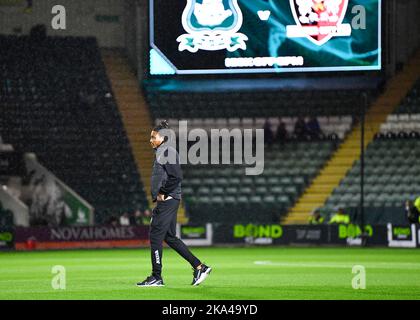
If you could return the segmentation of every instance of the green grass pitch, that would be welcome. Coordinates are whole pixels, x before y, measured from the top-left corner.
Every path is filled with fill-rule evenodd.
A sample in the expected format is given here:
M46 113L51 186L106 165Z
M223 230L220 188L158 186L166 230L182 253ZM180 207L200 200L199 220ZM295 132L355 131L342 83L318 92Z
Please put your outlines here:
M363 248L301 248L279 247L253 247L251 248L193 248L193 252L201 259L214 268L213 272L203 284L197 287L191 287L192 273L191 267L171 249L165 248L163 258L165 288L138 288L134 284L150 274L150 261L148 249L59 251L39 252L0 252L0 299L155 299L187 300L201 299L205 300L270 299L420 299L420 250L411 249ZM56 265L63 265L66 270L66 290L54 290L51 285L53 277L52 268ZM352 268L355 264L365 266L366 276L366 289L352 289Z

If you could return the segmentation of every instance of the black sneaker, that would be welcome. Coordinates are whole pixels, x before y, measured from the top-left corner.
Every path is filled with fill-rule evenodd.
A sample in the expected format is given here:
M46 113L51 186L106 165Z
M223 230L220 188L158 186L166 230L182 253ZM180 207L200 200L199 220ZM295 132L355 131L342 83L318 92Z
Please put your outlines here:
M164 286L163 279L161 278L157 278L153 276L148 276L147 279L142 282L137 283L137 286L140 287L160 287Z
M201 283L205 280L212 270L212 268L203 264L202 263L200 271L199 269L194 269L193 276L193 280L192 285L195 286L199 285Z

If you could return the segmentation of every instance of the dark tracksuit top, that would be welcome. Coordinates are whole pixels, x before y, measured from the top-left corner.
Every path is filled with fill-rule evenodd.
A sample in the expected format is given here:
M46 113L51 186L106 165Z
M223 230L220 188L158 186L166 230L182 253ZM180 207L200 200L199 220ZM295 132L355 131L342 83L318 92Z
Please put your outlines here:
M183 178L178 153L173 147L163 144L155 150L155 157L151 180L151 195L154 203L155 202L159 193L173 198L179 200L181 199L181 183ZM165 158L169 163L164 163Z
M150 228L150 243L151 247L152 273L155 277L161 278L162 264L162 251L163 253L162 242L164 241L195 268L202 263L192 254L188 248L176 235L177 213L181 197L181 192L182 172L177 151L173 147L162 144L156 151L151 180L151 193L153 201L158 203L153 210ZM159 193L165 195L165 199L169 196L173 198L165 201L157 201L157 197ZM165 158L170 162L164 163Z

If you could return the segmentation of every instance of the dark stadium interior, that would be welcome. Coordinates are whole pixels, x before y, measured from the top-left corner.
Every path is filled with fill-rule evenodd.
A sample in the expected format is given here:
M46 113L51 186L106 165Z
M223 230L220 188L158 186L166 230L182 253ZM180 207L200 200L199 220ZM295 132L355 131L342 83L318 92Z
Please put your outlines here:
M246 164L184 164L183 199L178 216L180 224L204 225L210 223L217 225L240 223L259 224L307 225L316 210L320 212L324 226L329 224L340 209L344 209L352 224L385 226L389 224L408 225L406 201L414 201L420 196L419 171L420 104L418 34L419 24L400 18L406 14L412 19L419 10L416 1L370 1L369 10L381 7L374 17L381 28L362 41L378 41L377 56L370 52L364 61L362 43L353 42L351 53L341 53L340 60L330 58L337 43L337 52L346 52L342 42L334 37L325 45L311 39L295 41L302 46L302 56L317 46L308 62L320 65L310 72L288 68L287 73L235 72L220 74L199 70L188 75L168 69L173 61L166 61L154 42L155 32L160 34L165 25L158 24L169 13L161 12L157 20L147 20L160 2L133 0L93 9L85 7L85 16L65 30L55 29L41 11L50 6L39 2L24 8L25 14L32 15L30 20L19 23L6 18L7 9L19 16L19 6L2 5L4 24L0 29L0 100L1 116L0 133L5 159L1 174L4 195L2 217L3 227L53 227L101 225L119 226L126 217L129 225L141 225L154 205L150 196L150 171L154 155L148 143L151 128L166 119L176 132L179 120L187 120L189 129L202 129L209 134L211 129L265 129L264 173L254 176L244 175ZM27 158L26 154L33 154L47 173L39 175L25 163L21 168L7 160L9 156ZM192 46L186 54L177 42L166 47L180 47L178 54L183 61L194 58ZM253 4L245 0L240 3L248 20ZM342 71L336 66L349 54L348 65ZM67 3L69 13L77 12L77 5ZM283 17L273 10L272 18L282 22ZM362 130L365 138L366 151L360 146ZM355 37L366 36L370 29L364 34L355 28ZM308 127L310 121L315 122L316 134ZM298 132L297 122L303 122L304 132ZM202 44L199 50L213 50ZM90 26L89 32L83 28L83 22ZM14 205L21 208L18 215L14 210ZM179 7L170 15L177 16ZM207 52L204 59L213 59ZM317 63L315 50L321 58Z
M42 316L88 317L83 309L91 305L94 319L114 311L119 318L133 307L134 318L177 319L208 317L266 319L291 315L306 317L361 316L367 310L398 313L399 317L409 312L409 304L343 305L339 312L333 312L334 300L420 300L420 0L0 0L0 312L18 317L26 310L32 318L39 307ZM102 304L69 304L63 300L108 300ZM28 305L3 305L3 300L38 300ZM56 313L39 300L60 300ZM303 300L318 300L313 304L297 304ZM291 304L281 304L278 300L296 300Z

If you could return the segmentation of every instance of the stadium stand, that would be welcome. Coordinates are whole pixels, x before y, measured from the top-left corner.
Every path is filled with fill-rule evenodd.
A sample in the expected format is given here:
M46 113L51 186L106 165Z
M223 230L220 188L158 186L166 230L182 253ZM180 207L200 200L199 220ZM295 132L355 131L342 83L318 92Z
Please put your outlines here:
M180 92L148 90L146 97L154 118L172 118L176 119L195 118L199 115L203 118L234 118L239 117L243 118L276 117L323 116L346 116L355 114L360 104L360 92L356 90L333 90L320 92L319 90L287 91L255 91L229 92Z
M405 218L404 207L406 201L420 194L420 183L418 179L420 175L420 96L419 92L420 84L419 79L412 89L396 109L395 113L387 116L387 121L380 126L380 132L372 142L368 145L365 156L365 183L364 190L365 200L366 222L379 224L389 222L402 224L406 222ZM324 207L324 214L332 211L334 207L344 207L355 214L355 208L359 205L360 193L360 160L357 160L328 199Z
M325 166L307 189L302 197L297 201L295 206L290 211L285 222L287 224L299 224L308 222L308 214L313 210L324 206L328 199L352 167L356 161L360 159L361 153L361 126L354 126L353 130L349 133L343 142ZM405 66L402 71L389 81L383 91L370 105L365 114L365 148L372 142L380 131L383 124L405 97L417 80L419 72L419 65L420 57L417 52ZM357 220L361 217L353 210L352 218ZM385 219L380 223L384 223Z
M147 95L148 103L156 124L167 117L171 126L176 131L179 120L187 120L188 129L200 128L205 130L226 128L255 129L262 129L267 120L270 124L271 130L275 135L280 122L284 122L289 138L284 144L273 143L272 148L266 148L264 174L255 177L245 176L244 167L238 166L215 165L211 166L188 165L184 166L185 178L183 185L185 204L190 223L217 222L241 222L268 223L281 221L288 211L292 207L329 159L341 142L351 130L355 122L354 115L360 105L360 92L356 90L328 91L321 92L314 90L294 91L222 92L169 92L148 90ZM293 136L294 127L298 117L303 117L306 121L311 117L316 117L320 125L323 135L320 140L301 141ZM373 96L375 92L370 92L369 96Z
M208 221L217 222L269 223L278 222L288 209L298 198L332 153L336 146L336 142L327 140L315 142L304 142L292 141L282 145L275 145L266 151L264 174L256 176L245 176L245 167L220 165L208 166L199 166L187 165L185 169L184 192L185 199L191 223L200 223Z
M307 223L310 211L323 206L323 214L331 215L336 207L343 206L349 210L353 221L358 221L359 215L354 206L360 201L357 180L348 183L350 192L344 198L335 194L347 189L340 183L354 164L360 157L360 140L361 132L357 122L360 112L360 104L361 91L355 89L322 91L318 90L276 91L246 91L228 92L173 91L167 90L147 90L147 98L152 115L157 122L164 118L170 118L173 124L182 119L188 120L189 128L203 128L207 131L211 128L262 128L266 120L270 121L272 131L275 131L280 121L285 122L287 131L291 135L297 117L316 117L326 138L336 134L338 139L319 165L315 165L313 175L303 176L305 183L301 186L292 184L297 192L289 195L284 190L275 196L274 206L266 210L257 206L257 197L253 205L250 197L243 196L244 207L238 206L238 214L232 214L233 221L239 221L245 212L250 212L252 221L273 221L278 218L286 224L298 224ZM392 115L398 102L404 97L416 77L416 56L398 76L388 83L386 90L378 98L375 90L367 92L365 145L374 140L377 133L389 127L390 123L408 133L418 128L418 116L402 114L414 110L417 103L416 89L405 98L396 115ZM215 168L208 171L186 167L187 178L184 184L186 190L188 211L192 219L197 219L201 222L199 215L210 217L210 221L223 221L229 217L229 211L236 211L233 206L239 204L229 194L239 188L228 189L232 184L243 185L242 179L234 179L224 188L224 180L216 182L215 177L224 176L224 168ZM401 222L403 215L394 215L386 213L373 194L368 193L366 197L366 208L370 213L366 222L383 223L387 221L396 223ZM302 158L294 157L293 151L301 142L292 139L286 143L286 147L269 150L273 158L282 159L281 152L285 152L287 158L293 161ZM405 193L388 197L387 208L396 208L397 202L401 206L402 199L407 197L408 187L400 187ZM244 190L256 196L259 191L272 190L272 186L266 181L264 185L248 181L253 188ZM278 162L273 166L268 162L266 169L270 178L275 170L290 169L287 162ZM414 149L418 146L413 136L411 141L406 140L404 150ZM309 156L301 153L301 157L311 157L311 145L315 142L306 142ZM260 197L260 206L266 208L271 206L261 204L270 202ZM216 211L205 213L204 207L216 207ZM288 196L290 201L283 203L277 197ZM372 208L379 208L383 211L374 214ZM356 164L351 172L355 175L358 169ZM377 143L387 143L383 136ZM298 167L300 161L295 161L294 167ZM375 168L376 172L384 166L380 166ZM418 155L412 152L412 159ZM408 172L416 173L416 168ZM200 172L196 178L194 171ZM229 176L235 173L233 168ZM369 146L367 157L371 151ZM193 178L189 180L191 171ZM311 164L305 164L309 169ZM412 181L406 176L406 181ZM388 118L388 123L383 124Z
M0 133L6 142L14 145L19 151L36 153L41 163L93 205L96 210L96 223L102 223L109 214L118 214L122 211L133 210L147 205L147 201L131 151L96 42L94 38L50 37L37 41L26 36L0 36L0 105L2 117Z
M270 128L275 136L280 123L283 122L287 131L288 136L293 136L296 122L299 117L272 117L266 118L262 117L254 118L244 118L232 117L230 118L196 118L182 119L187 121L189 131L190 130L200 128L206 130L209 134L211 129L220 129L225 128L232 129L236 128L243 129L262 129L267 121L270 125ZM345 115L341 116L323 116L315 117L319 124L324 137L331 137L336 134L339 139L344 139L345 137L350 131L353 125L353 116L349 115ZM175 130L177 129L179 120L170 118L169 123ZM158 118L155 121L156 124L160 123L164 119ZM307 124L310 119L307 115L304 119Z

